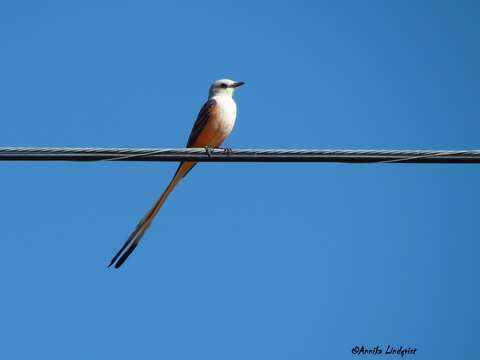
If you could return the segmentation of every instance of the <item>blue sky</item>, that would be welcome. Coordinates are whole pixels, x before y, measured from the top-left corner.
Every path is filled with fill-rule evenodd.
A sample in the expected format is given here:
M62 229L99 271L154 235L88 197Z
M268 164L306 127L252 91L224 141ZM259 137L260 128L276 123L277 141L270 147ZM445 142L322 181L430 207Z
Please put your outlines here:
M173 163L5 163L0 164L2 236L0 258L0 357L7 359L352 359L352 346L398 345L418 347L416 359L478 358L479 246L478 216L480 168L474 165L216 164L200 164L175 190L135 253L119 272L105 267L140 218L162 192L177 166ZM226 144L233 148L338 148L479 149L479 6L475 1L263 2L244 1L172 2L143 1L23 2L6 0L0 4L0 116L2 123L0 146L183 147L212 80L227 77L247 82L235 95L239 109L236 128Z

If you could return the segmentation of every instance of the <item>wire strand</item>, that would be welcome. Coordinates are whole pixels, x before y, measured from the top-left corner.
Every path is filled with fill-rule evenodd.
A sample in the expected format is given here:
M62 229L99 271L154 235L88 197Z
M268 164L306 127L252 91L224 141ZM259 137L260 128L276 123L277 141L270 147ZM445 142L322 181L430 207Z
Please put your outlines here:
M480 163L480 150L356 150L334 149L213 149L209 151L203 148L112 148L58 148L0 147L0 161L152 161L188 161L211 162L327 162L350 163L460 163L467 164Z

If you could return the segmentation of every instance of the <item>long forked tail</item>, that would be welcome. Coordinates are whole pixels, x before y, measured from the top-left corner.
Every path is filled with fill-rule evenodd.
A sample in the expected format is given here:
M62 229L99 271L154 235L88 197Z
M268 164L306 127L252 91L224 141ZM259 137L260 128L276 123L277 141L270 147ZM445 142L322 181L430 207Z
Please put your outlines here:
M134 250L142 238L145 232L151 224L162 206L169 195L173 190L177 184L191 169L196 164L193 162L181 162L173 178L158 200L145 216L140 220L135 229L122 247L112 259L108 267L112 266L115 262L115 268L119 268Z

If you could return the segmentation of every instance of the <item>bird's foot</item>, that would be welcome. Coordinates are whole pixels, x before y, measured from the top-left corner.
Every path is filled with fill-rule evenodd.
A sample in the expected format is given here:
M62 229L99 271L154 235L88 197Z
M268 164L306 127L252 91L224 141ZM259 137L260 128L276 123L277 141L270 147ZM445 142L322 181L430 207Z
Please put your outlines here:
M213 147L209 145L205 146L204 148L209 158L212 156Z
M225 147L224 149L223 147L223 150L225 154L230 155L233 151L232 152L232 148L228 147Z

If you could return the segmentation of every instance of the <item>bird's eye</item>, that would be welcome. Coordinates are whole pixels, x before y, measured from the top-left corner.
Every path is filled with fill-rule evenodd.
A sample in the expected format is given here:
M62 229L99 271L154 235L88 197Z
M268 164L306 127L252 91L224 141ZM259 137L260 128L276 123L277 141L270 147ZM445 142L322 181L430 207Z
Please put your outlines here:
M222 83L220 86L223 88L227 88L228 85L226 83Z

